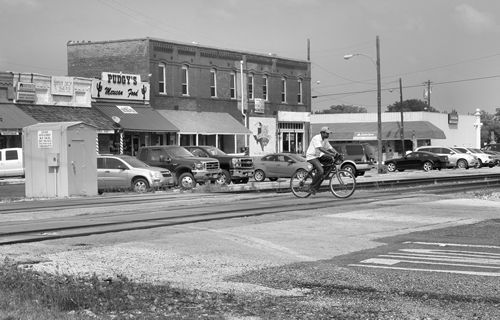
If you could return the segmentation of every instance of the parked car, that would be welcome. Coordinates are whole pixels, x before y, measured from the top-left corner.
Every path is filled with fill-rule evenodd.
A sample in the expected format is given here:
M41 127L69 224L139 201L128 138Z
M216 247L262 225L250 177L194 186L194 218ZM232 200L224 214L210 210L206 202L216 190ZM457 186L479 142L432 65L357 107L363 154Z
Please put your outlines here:
M404 157L390 159L385 161L385 164L389 172L393 172L397 170L402 171L409 169L414 169L428 171L435 169L441 170L443 168L447 168L449 161L447 156L442 156L434 154L429 152L421 151L417 151L415 152L411 152L403 156Z
M253 158L246 156L229 155L214 146L185 146L186 149L190 151L194 155L200 157L208 157L218 159L221 170L221 174L217 182L220 184L239 183L247 183L250 177L252 177L254 172Z
M449 167L454 168L454 167L459 168L463 168L467 169L470 167L476 166L478 162L476 157L472 155L466 153L462 153L450 147L432 146L423 146L415 149L415 151L425 151L444 156L448 156L449 162Z
M184 189L191 189L195 187L197 183L203 184L208 181L216 181L221 173L219 161L213 158L205 158L197 157L183 147L174 145L165 145L163 146L151 146L141 147L138 152L137 158L152 166L156 166L168 169L172 172L175 178L175 184Z
M485 166L491 167L495 166L495 162L493 156L482 151L478 149L462 147L454 147L454 149L464 153L467 153L477 157L478 161L477 168Z
M254 178L256 181L261 182L267 178L271 181L275 181L279 178L289 178L298 170L304 170L304 173L312 169L312 164L308 163L305 158L297 154L285 153L273 153L255 159L254 162L255 167Z
M340 153L343 154L344 160L340 166L342 169L350 171L356 176L362 176L373 167L373 163L370 158L367 146L366 144L352 143L338 144L340 143L329 142L335 150Z
M24 176L24 172L23 153L22 148L8 148L4 149L0 149L0 177L5 177Z
M124 190L131 189L140 193L148 191L152 188L157 189L174 185L174 178L171 172L167 169L156 167L152 167L134 157L126 155L97 155L97 172L98 190L100 194L105 191L118 190Z
M489 151L493 151L500 152L500 143L490 143L492 144L488 144L483 147L483 149Z
M495 166L500 166L500 153L499 151L487 150L480 150L483 152L492 156L493 158L493 162Z

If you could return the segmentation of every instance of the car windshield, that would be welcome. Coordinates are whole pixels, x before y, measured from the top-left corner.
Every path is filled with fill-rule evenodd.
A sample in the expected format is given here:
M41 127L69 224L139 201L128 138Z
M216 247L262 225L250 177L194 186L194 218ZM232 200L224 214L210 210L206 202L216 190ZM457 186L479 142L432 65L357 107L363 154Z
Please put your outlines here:
M150 166L140 160L139 160L136 158L131 156L127 156L123 155L125 156L120 156L121 159L127 163L132 167L137 168L146 168Z
M205 149L209 152L210 155L215 156L223 156L228 155L221 150L215 147L209 147Z
M466 153L466 151L462 151L456 148L450 148L451 150L456 152L459 153Z
M455 148L453 149L461 153L467 153L467 149L463 148Z
M479 149L473 148L469 148L470 151L474 153L485 153Z
M173 157L193 157L194 155L186 149L184 147L180 147L172 147L168 149L168 153Z

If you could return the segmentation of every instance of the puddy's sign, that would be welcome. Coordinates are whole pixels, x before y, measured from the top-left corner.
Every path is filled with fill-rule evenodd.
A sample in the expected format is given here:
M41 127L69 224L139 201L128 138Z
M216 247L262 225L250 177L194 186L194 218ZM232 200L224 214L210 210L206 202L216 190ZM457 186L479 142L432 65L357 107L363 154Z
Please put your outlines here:
M150 85L146 82L141 82L141 75L117 73L102 72L101 80L95 78L92 82L92 98L111 99L145 101L149 101L150 93L149 95Z

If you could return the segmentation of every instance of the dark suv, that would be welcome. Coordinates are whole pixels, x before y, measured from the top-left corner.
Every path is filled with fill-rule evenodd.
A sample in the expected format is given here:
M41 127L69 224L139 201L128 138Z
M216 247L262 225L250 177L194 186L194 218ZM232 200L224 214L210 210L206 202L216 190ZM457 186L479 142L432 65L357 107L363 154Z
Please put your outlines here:
M169 145L167 146L148 146L140 148L138 153L137 158L152 166L160 167L169 169L173 174L176 179L176 184L185 189L191 189L198 183L203 184L207 181L216 181L221 173L219 161L213 158L201 158L195 156L182 146Z
M489 144L485 145L483 149L487 151L493 151L500 152L500 143L491 143L493 144Z
M209 157L217 159L219 161L222 172L218 181L219 184L229 184L230 182L237 183L248 183L249 177L253 176L254 168L253 159L250 157L228 155L221 150L213 146L185 146L186 149L190 151L194 155L200 157Z
M330 140L330 143L334 149L344 155L344 160L341 165L341 169L344 169L352 172L356 176L363 176L365 172L370 170L373 164L370 159L367 147L365 144L353 143L335 143Z

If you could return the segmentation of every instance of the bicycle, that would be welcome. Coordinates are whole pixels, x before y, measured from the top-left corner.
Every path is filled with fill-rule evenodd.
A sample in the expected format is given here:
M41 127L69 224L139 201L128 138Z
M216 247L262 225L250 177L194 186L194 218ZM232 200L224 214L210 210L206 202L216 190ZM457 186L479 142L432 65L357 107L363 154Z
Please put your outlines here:
M339 198L348 198L353 194L356 188L356 180L354 175L351 171L339 169L338 166L342 163L343 159L342 155L338 155L337 157L333 157L333 163L324 166L324 173L321 180L321 183L327 179L329 179L329 189L333 195ZM294 195L299 198L306 198L311 195L310 186L316 173L316 169L314 168L306 173L301 169L297 170L292 176L290 180L290 187Z

